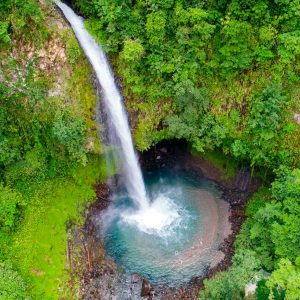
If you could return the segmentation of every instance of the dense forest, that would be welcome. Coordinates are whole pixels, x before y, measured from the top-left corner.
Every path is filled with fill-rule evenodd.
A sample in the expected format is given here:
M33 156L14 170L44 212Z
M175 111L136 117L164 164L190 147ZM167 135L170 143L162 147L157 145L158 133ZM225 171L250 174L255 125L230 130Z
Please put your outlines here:
M167 0L76 0L71 3L86 19L86 26L108 54L114 70L118 77L129 115L136 147L143 152L162 140L185 139L196 154L221 152L223 159L232 160L248 165L253 172L260 175L264 184L248 203L246 209L247 218L235 242L235 251L230 268L205 281L205 287L199 294L200 299L244 299L244 286L254 278L258 278L258 287L254 299L300 299L300 84L300 2L296 0L223 1ZM97 97L90 77L92 72L71 30L56 10L51 1L23 0L2 0L0 4L0 199L0 299L57 299L63 296L71 300L73 296L68 291L68 274L65 270L66 223L70 221L81 224L84 205L96 198L92 184L107 177L101 154L104 150L97 137L99 129L94 117Z

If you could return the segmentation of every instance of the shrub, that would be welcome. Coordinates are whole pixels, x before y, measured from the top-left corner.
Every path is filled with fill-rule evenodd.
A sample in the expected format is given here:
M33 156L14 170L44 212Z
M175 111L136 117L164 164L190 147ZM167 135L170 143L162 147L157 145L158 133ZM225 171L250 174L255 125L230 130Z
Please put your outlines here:
M22 300L29 299L28 295L26 291L26 286L23 279L22 278L17 272L13 270L12 265L7 261L3 262L0 262L0 300Z
M15 191L8 187L4 187L4 186L0 184L0 228L5 228L12 229L15 225L18 219L19 215L19 208L24 205L23 199L21 194Z

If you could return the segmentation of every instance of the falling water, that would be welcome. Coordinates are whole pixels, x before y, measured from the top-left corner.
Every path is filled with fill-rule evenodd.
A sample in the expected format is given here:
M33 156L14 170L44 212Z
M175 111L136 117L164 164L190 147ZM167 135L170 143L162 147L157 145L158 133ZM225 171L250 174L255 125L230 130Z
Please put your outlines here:
M60 8L73 29L76 36L85 54L89 60L95 72L102 89L104 105L105 105L108 115L114 127L124 164L124 168L125 186L130 196L142 209L146 209L149 205L146 195L145 187L141 171L133 145L129 126L126 113L122 103L122 98L116 84L107 59L100 45L96 43L95 39L89 34L85 28L83 18L75 14L73 10L63 3L57 1L56 5Z

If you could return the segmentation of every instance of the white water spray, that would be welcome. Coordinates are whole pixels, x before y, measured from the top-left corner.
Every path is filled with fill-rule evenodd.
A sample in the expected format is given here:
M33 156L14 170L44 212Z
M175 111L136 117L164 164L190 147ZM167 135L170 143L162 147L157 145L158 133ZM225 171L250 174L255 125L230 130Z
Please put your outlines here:
M61 10L70 24L85 54L89 60L96 74L96 76L101 86L103 94L103 100L110 118L114 127L120 145L121 153L123 157L125 184L130 197L138 204L141 209L147 209L149 203L147 199L145 187L141 171L133 145L129 126L126 113L122 103L122 98L118 90L107 59L100 45L96 43L95 39L88 33L84 26L84 19L75 14L73 10L63 3L57 2L56 4Z

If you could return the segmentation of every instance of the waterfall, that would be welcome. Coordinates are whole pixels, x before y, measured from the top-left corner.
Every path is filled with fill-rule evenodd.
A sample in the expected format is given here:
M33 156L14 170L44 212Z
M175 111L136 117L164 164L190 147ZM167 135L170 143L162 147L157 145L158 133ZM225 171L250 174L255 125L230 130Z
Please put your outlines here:
M124 166L123 167L123 171L125 186L129 195L141 209L146 209L149 205L146 194L146 191L141 170L137 158L134 148L131 135L127 117L123 104L122 98L115 82L114 77L105 54L100 45L96 43L95 39L89 34L85 28L83 18L75 14L73 10L65 4L57 1L56 5L59 7L70 24L86 56L90 62L94 70L102 91L104 105L114 129L111 133L116 135L116 139L112 137L113 140L117 140Z

